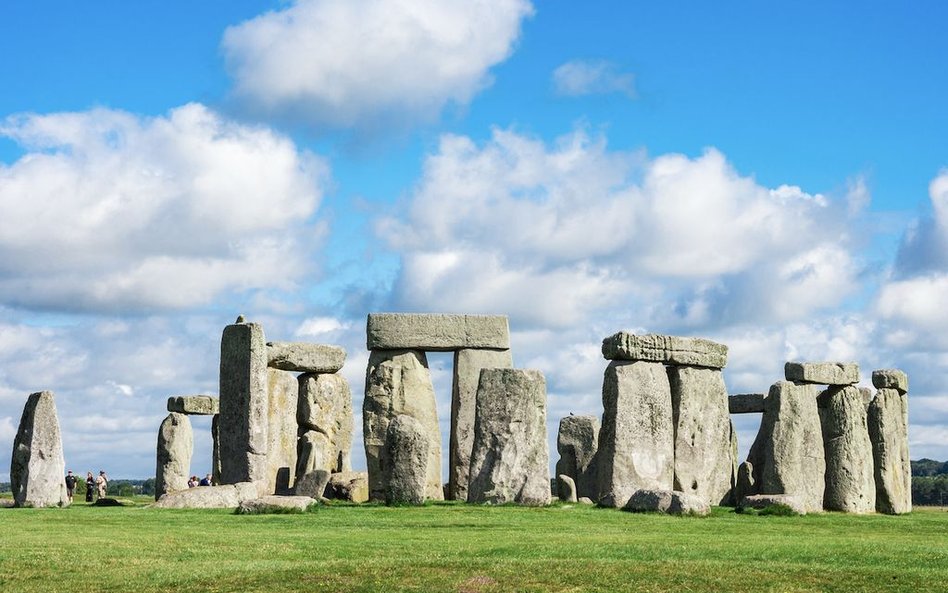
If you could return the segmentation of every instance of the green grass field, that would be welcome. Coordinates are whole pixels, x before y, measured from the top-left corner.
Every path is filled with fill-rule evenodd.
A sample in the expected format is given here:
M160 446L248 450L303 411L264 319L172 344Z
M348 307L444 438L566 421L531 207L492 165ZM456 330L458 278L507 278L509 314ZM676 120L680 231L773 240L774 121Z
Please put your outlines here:
M0 509L0 591L5 593L115 591L153 592L230 591L444 591L469 593L499 591L709 591L948 591L948 511L928 509L902 517L829 514L803 517L740 515L722 507L706 518L641 515L581 506L554 506L547 508L489 507L447 503L421 507L347 506L322 507L307 514L236 515L228 511L150 509L140 505L118 508L95 508L81 503L66 509Z

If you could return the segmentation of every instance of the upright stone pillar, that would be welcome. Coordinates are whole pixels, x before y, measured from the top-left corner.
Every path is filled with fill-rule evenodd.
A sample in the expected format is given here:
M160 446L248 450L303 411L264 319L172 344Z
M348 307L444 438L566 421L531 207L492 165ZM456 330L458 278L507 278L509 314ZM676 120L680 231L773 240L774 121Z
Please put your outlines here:
M875 485L873 476L872 449L867 424L867 413L862 394L856 386L831 386L819 396L818 402L822 428L826 464L824 502L824 509L829 510L856 513L867 513L875 511Z
M512 358L510 350L460 349L454 353L454 372L452 394L449 476L449 495L452 500L466 501L470 469L470 460L473 447L475 412L475 403L480 372L484 368L512 368Z
M474 438L471 461L468 501L474 503L544 505L550 503L551 487L549 472L549 450L546 427L546 388L544 376L539 370L500 369L482 369L476 399Z
M297 415L297 423L299 427L300 446L308 447L313 444L326 447L326 451L312 454L312 466L303 471L300 475L319 469L331 472L351 471L351 449L353 426L352 399L351 391L348 383L342 375L334 374L317 374L309 373L298 376L299 392ZM306 435L310 432L320 433L325 438L318 438L314 435ZM302 451L298 457L302 460Z
M268 448L269 407L267 366L268 354L263 329L259 324L242 322L242 317L238 323L225 327L222 336L220 370L220 425L224 428L220 432L221 480L225 485L251 481L265 484L269 482L270 475L267 458Z
M719 369L705 368L693 366L670 366L668 370L670 383L675 434L674 477L674 490L694 495L711 504L716 505L727 503L734 479L735 461L732 451L730 415L728 409L728 396L722 373Z
M427 486L427 471L430 442L425 427L415 418L405 415L399 415L389 423L386 438L386 450L389 463L386 469L386 494L385 499L387 504L412 504L419 505L424 503Z
M603 418L599 441L599 503L605 506L621 508L627 504L635 491L641 489L673 491L674 463L674 426L670 388L665 366L658 362L628 362L615 360L606 368L603 385Z
M65 506L69 504L64 483L65 469L60 428L53 393L48 390L31 394L27 399L13 445L10 474L12 492L16 506L25 507Z
M155 499L158 500L163 495L168 492L187 489L193 450L193 430L188 416L182 413L172 412L161 423L157 440L157 462L155 484Z
M895 370L873 371L873 383L879 389L868 410L868 428L873 450L874 472L876 495L876 510L881 513L892 514L908 513L912 511L911 490L911 470L908 443L908 412L907 399L908 379L904 372Z
M213 415L211 424L212 444L212 479L213 485L218 485L222 484L221 479L220 435L220 414L218 413Z
M425 497L429 500L444 500L441 476L441 440L434 391L425 353L413 350L373 350L370 356L366 377L365 396L363 406L363 434L369 483L370 498L384 501L387 488L384 477L390 464L385 446L387 430L390 422L400 414L411 416L420 422L428 435L430 444L428 454L427 483Z
M296 375L292 372L270 368L266 370L268 375L267 482L269 491L278 494L288 494L291 486L295 483L297 460L297 411L299 386Z
M556 465L556 475L566 475L573 480L577 497L598 498L598 467L596 463L600 425L599 419L595 416L575 416L571 415L560 419L557 441L557 449L560 457Z
M761 494L786 494L801 497L807 512L820 512L823 508L825 463L821 424L817 404L817 386L786 381L779 381L772 386L764 404L765 408L759 438L763 435L763 462L759 489Z

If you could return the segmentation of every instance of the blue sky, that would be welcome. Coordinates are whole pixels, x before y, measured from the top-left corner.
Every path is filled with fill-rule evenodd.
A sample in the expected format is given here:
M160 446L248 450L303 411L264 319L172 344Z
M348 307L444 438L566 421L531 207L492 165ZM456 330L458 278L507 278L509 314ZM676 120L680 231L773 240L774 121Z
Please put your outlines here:
M731 392L765 391L789 359L859 360L866 385L872 368L901 367L911 374L912 457L948 458L948 394L941 380L948 368L948 188L944 3L802 3L776 8L757 3L640 3L341 1L9 3L0 8L0 318L0 479L5 478L10 447L26 394L42 389L56 390L69 466L78 471L103 466L115 476L144 477L153 472L155 436L167 395L215 391L220 330L241 312L264 323L269 337L339 343L350 351L345 371L361 408L365 313L384 309L509 314L517 365L544 370L550 387L550 431L565 412L599 413L600 339L620 329L707 336L732 346L726 377ZM447 423L450 360L431 357L443 424ZM756 419L738 419L743 450L753 438ZM197 443L194 472L209 460L209 438Z

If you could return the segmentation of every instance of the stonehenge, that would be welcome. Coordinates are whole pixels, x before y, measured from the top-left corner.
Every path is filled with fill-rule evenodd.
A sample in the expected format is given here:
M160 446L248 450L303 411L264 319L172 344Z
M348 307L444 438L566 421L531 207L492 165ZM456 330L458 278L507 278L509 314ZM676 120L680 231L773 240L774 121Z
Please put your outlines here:
M911 469L908 448L908 408L907 401L908 379L903 371L886 369L874 371L872 375L873 384L878 390L868 407L867 416L868 429L872 450L877 512L888 514L900 514L910 512L912 508L911 493Z
M600 423L598 417L589 415L585 416L577 416L569 415L560 420L557 438L557 450L560 456L556 464L556 474L558 478L567 477L573 482L574 495L579 497L598 498L598 467L596 463L597 458Z
M398 415L388 425L385 444L387 463L385 467L385 500L387 504L422 504L426 499L428 485L429 449L431 442L427 428L414 417L406 415Z
M823 505L825 509L855 513L874 512L876 504L872 447L867 424L867 411L859 389L851 385L830 387L818 397L819 413L822 427L826 468L825 488Z
M187 415L177 412L171 412L162 423L159 429L157 445L157 464L155 482L155 494L156 500L169 491L182 490L187 489L193 448L193 430Z
M48 390L31 394L27 399L14 441L11 459L10 477L14 503L18 507L63 507L69 504L64 483L65 467L61 435L54 394Z

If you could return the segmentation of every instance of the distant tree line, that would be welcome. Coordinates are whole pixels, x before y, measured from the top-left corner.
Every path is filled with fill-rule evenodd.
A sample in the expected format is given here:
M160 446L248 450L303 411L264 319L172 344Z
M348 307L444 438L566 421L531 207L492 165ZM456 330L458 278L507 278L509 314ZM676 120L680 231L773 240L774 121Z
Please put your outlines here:
M948 461L942 462L929 459L922 459L911 462L912 470L912 497L913 505L926 506L948 506Z

